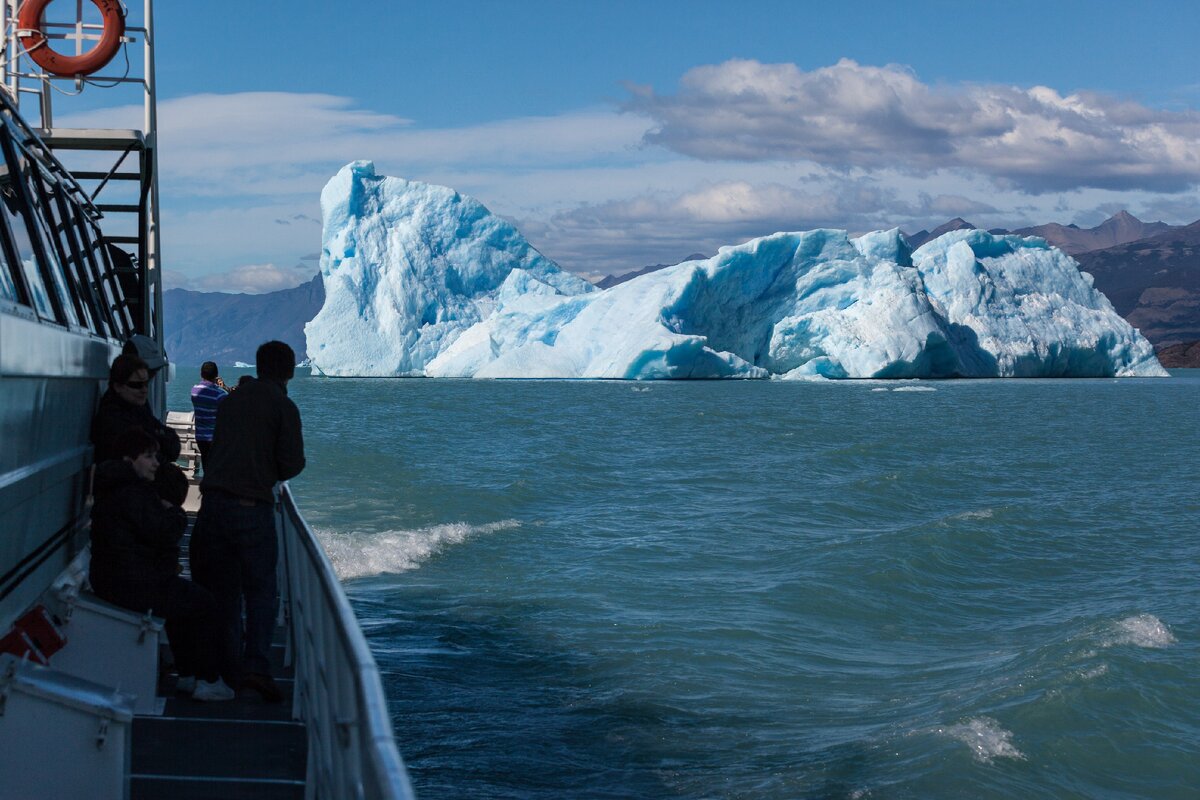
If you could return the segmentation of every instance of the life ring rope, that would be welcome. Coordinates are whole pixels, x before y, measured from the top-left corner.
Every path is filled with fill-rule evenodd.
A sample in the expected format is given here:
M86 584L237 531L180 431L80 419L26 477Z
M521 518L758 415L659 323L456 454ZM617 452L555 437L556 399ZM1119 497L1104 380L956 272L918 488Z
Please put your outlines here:
M64 77L84 77L94 73L108 64L116 54L124 41L126 12L120 0L91 0L101 14L103 26L98 42L92 49L77 56L67 56L52 49L42 25L43 13L52 0L25 0L19 11L15 30L16 36L24 41L24 51L39 67L52 74Z

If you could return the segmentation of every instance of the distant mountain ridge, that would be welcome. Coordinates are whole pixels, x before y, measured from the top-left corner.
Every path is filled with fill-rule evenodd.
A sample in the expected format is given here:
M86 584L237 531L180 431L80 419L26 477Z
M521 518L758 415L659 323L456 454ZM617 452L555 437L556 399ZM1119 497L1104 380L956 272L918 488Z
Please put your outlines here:
M252 364L258 346L264 342L275 339L288 343L296 352L298 361L306 357L307 348L303 328L316 314L324 303L324 285L319 273L311 281L291 289L256 295L170 289L163 293L165 346L170 359L177 364L196 365L209 360L217 362L219 367L232 365L236 360Z
M1073 256L1084 252L1111 247L1164 233L1179 228L1162 222L1145 223L1123 209L1093 228L1082 229L1073 224L1064 226L1058 223L1051 223L1012 230L997 228L988 230L994 234L1013 234L1023 236L1036 236L1044 239L1050 244ZM978 226L957 217L930 231L922 230L912 234L904 234L915 249L951 230L974 229Z
M932 231L921 230L914 234L904 234L906 238L914 249L919 247L926 243L935 239L944 234L955 230L974 229L977 227L961 218L957 217L937 227ZM1004 231L991 231L998 234Z
M693 253L679 261L669 264L659 264L647 266L637 270L617 275L608 275L594 284L601 289L606 289L633 279L637 277L690 261L707 259L709 257L701 253Z
M1144 222L1123 210L1093 228L1081 229L1073 225L1064 226L1057 223L1051 223L1028 228L1017 229L1011 232L1024 236L1038 236L1045 239L1051 244L1072 255L1115 246L1150 237L1173 230L1178 228L1160 221L1149 223Z

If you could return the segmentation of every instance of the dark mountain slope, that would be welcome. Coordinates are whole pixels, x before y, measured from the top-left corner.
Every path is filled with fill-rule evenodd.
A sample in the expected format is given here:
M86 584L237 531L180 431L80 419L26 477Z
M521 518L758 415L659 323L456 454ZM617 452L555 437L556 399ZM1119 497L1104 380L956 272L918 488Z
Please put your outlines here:
M1200 340L1200 221L1184 227L1175 228L1144 239L1076 255L1082 269L1095 277L1095 286L1107 295L1117 311L1157 346Z
M197 365L207 360L216 361L219 366L227 366L238 360L253 364L256 348L263 342L274 339L285 341L296 351L298 361L307 356L303 326L317 314L324 302L322 277L318 275L311 281L296 288L258 295L215 293L173 289L164 292L164 313L165 345L172 362L187 365Z

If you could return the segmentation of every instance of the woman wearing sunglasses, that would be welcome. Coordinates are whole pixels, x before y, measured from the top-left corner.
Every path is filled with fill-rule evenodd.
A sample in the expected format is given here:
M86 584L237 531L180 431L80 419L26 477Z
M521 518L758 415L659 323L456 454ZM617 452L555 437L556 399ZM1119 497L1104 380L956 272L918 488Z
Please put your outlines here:
M92 425L91 438L95 448L95 462L100 463L119 457L117 442L122 433L131 428L140 428L157 440L162 463L172 463L179 457L181 445L177 434L156 418L147 404L149 393L149 368L145 361L136 355L124 354L115 358L110 368L108 389L101 398Z

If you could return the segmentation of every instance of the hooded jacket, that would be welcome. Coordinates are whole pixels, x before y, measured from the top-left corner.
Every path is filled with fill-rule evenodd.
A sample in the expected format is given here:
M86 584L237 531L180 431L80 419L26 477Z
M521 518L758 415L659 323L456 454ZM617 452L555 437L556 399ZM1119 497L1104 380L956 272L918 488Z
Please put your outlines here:
M178 506L164 507L153 483L139 478L131 464L122 458L99 464L95 472L91 536L92 550L90 571L93 585L103 594L103 587L124 583L155 583L178 574L179 544L187 524L185 512Z
M160 459L163 463L174 462L180 455L181 445L178 435L154 416L147 405L136 405L123 400L110 386L102 396L92 423L91 440L95 447L95 462L99 464L118 457L116 449L120 435L130 428L141 428L158 440L160 448Z

